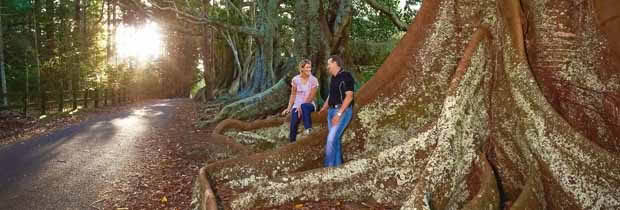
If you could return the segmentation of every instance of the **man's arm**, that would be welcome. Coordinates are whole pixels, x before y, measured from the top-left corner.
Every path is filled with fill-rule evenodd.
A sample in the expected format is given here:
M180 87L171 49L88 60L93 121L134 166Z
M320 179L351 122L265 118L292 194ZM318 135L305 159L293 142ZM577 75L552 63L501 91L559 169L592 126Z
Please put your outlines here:
M343 101L342 105L339 110L338 113L342 114L344 111L350 104L353 99L353 91L346 91L345 94L346 95L344 100Z
M323 105L319 112L323 112L328 108L329 94L326 100L325 100Z
M347 109L351 103L353 99L354 84L355 84L354 80L351 74L347 72L345 79L345 97L343 100L342 105L339 110L338 113L341 114L345 111L346 107Z
M338 125L339 122L341 118L342 113L344 113L344 111L349 105L352 102L353 98L353 91L346 91L345 94L346 95L342 105L339 109L338 112L338 114L333 117L332 120L332 126L337 125Z

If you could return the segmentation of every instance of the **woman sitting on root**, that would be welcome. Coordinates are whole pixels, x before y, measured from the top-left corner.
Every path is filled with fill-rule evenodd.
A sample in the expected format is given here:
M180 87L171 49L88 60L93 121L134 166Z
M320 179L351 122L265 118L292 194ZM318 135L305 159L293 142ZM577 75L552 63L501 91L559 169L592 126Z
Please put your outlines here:
M299 62L298 68L301 73L293 78L291 84L292 88L288 106L282 113L284 115L291 112L290 130L289 139L291 142L295 142L300 119L302 120L305 128L304 133L310 133L312 128L311 113L316 110L314 100L318 86L318 80L311 73L311 61L307 59L304 59Z

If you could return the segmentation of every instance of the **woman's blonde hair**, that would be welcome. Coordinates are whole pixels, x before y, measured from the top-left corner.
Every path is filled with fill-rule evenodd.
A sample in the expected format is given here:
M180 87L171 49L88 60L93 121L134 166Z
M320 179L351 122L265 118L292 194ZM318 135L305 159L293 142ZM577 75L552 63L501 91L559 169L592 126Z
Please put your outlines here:
M299 62L298 67L298 71L301 72L303 68L306 64L311 64L311 61L308 59L303 59Z

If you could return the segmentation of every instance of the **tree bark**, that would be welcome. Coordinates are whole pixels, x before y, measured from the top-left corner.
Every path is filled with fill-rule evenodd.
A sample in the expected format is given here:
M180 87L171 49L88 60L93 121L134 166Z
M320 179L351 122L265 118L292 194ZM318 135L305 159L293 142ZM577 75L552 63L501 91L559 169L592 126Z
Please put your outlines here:
M81 56L83 52L82 47L84 43L82 43L82 36L85 36L82 32L84 26L82 22L82 9L81 0L75 0L74 5L75 3L75 12L74 21L78 28L73 31L73 44L77 50L78 54L74 56L74 60L71 65L73 70L72 75L73 73L72 80L72 84L74 84L71 89L73 105L73 110L77 109L77 93L80 88L81 84L80 78L81 72Z
M3 26L1 18L2 14L1 9L0 12L0 83L1 87L0 88L2 96L2 104L7 107L8 103L7 92L6 77L4 61L4 52L3 31ZM0 8L3 8L1 2L0 4Z
M213 57L214 57L213 52L214 47L212 45L213 29L205 24L202 28L202 40L203 45L202 48L203 66L204 72L203 76L205 83L204 92L203 90L205 100L211 100L213 97L213 90L216 86L212 84L215 82L215 75ZM202 9L204 14L208 16L208 11L211 6L211 0L202 0Z
M37 93L41 95L41 72L40 68L41 65L39 51L39 36L41 33L39 23L37 18L39 13L40 7L40 0L34 0L33 15L33 26L35 30L33 31L33 35L34 57L36 62L37 80Z
M110 60L112 57L112 33L111 29L112 21L112 0L105 0L106 8L106 50L105 69L104 74L109 75L111 71L111 65ZM100 85L104 90L104 94L106 94L105 89L109 87L100 81ZM104 100L104 104L107 105L107 100ZM100 78L103 78L103 74L102 77Z
M420 11L406 34L375 75L356 93L354 117L343 138L345 164L336 168L320 168L326 130L320 128L308 137L272 151L215 163L205 167L204 175L215 192L237 191L232 198L219 197L220 206L233 209L270 208L286 204L321 200L374 201L381 204L409 209L611 209L620 206L620 169L616 166L620 158L620 119L617 114L620 107L620 61L617 47L620 9L611 1L591 1L575 2L548 0L525 0L464 2L451 0L424 1Z

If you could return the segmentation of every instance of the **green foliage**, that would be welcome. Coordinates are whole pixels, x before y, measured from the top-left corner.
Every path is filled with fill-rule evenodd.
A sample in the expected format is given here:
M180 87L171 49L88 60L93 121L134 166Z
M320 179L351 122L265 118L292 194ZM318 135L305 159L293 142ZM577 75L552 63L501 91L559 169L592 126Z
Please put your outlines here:
M355 66L360 74L358 79L359 84L363 84L367 81L373 76L380 66L398 43L400 37L396 37L386 41L380 42L364 40L353 40L349 43L349 47L352 53L351 54L353 62Z
M30 1L28 0L2 0L4 6L5 4L8 9L8 10L22 13L23 12L25 12L31 9L32 7L32 5Z
M349 47L351 48L353 60L354 64L359 65L379 65L383 63L384 59L388 56L399 40L399 37L380 42L372 41L354 40L351 42Z
M128 60L115 57L114 34L108 34L107 28L109 22L113 33L118 24L137 25L148 21L143 14L116 6L116 20L107 9L107 0L80 0L80 11L76 10L76 0L38 0L38 4L34 5L34 0L1 0L2 4L2 26L8 91L10 95L17 95L9 101L14 104L21 100L19 95L27 93L32 96L39 96L39 90L44 91L76 90L88 88L122 88L139 90L146 97L161 97L164 93L187 96L180 89L188 92L199 74L197 67L199 56L200 37L187 35L168 29L161 23L168 44L165 51L170 52L166 58L152 63L138 64L133 60ZM173 15L169 25L179 24ZM108 53L107 47L108 39L111 45ZM194 4L201 1L193 0Z
M362 0L353 0L353 5L354 13L352 23L352 30L351 35L353 39L358 40L386 41L398 37L402 36L403 32L398 29L387 16L381 14L381 13L370 6ZM399 16L400 20L406 23L411 23L417 11L415 6L420 4L421 0L407 0L403 8L399 8L400 0L377 0L377 2L389 8Z
M352 40L349 44L353 63L360 73L359 84L363 84L372 77L404 34L389 18L373 8L362 0L353 0L354 10L354 14L352 22ZM399 18L404 23L411 23L422 0L406 0L403 6L399 7L400 0L377 0L377 2L391 9Z

